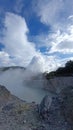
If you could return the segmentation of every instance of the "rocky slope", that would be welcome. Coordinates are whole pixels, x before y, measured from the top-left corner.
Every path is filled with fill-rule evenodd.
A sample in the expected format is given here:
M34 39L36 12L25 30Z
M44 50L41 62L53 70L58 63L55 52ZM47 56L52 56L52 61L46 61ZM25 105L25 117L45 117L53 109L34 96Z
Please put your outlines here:
M22 67L19 72L17 69L17 66L15 69L17 70L13 71L14 69L15 68L10 68L3 70L1 70L1 77L4 76L3 77L0 81L1 83L3 79L3 83L8 83L9 87L11 83L12 87L11 85L12 89L14 87L14 91L17 90L16 86L14 86L12 85L16 85L17 82L17 86L19 85L20 90L21 88L21 83L24 78L27 86L31 86L30 88L32 87L32 83L35 88L37 87L40 88L42 87L48 90L48 92L51 92L51 95L47 94L42 100L40 104L37 104L34 102L29 103L25 101L23 101L10 93L9 88L7 91L6 87L0 85L0 130L73 130L73 78L72 73L73 75L73 70L72 66L73 66L72 62L68 62L70 63L66 64L66 68L60 68L62 69L55 71L57 72L52 72L49 74L43 74L42 80L40 80L40 85L38 82L37 84L36 78L39 81L39 77L35 75L34 77L32 74L31 78L27 73L23 73L22 75L23 69ZM27 80L27 76L28 78L30 77L30 80ZM16 74L13 72L16 72L17 75L13 75ZM20 79L20 82L18 82L19 80L17 79ZM62 70L65 70L63 73ZM4 72L4 75L2 73ZM42 76L40 75L39 75L40 77ZM27 88L30 90L28 87ZM26 95L29 96L31 95ZM66 72L67 70L67 74ZM5 74L6 72L6 76ZM12 80L9 80L10 79ZM10 81L10 84L9 83ZM15 84L12 84L13 83Z
M39 121L39 117L37 113L37 105L34 103L27 103L23 101L12 95L11 94L4 86L0 86L0 130L33 130L37 128L35 127L40 127L42 125L40 119Z
M71 118L71 114L73 109L73 105L69 104L71 103L67 104L67 102L73 100L73 96L71 94L72 92L72 88L70 88L69 94L67 90L66 94L64 89L64 91L62 91L61 95L56 95L55 97L51 97L47 96L44 98L40 104L40 105L35 104L34 102L30 103L25 102L12 95L11 94L5 87L0 85L0 130L73 130L73 122L72 124L73 119ZM66 109L62 109L63 107L66 108L67 106L67 111ZM70 98L70 100L69 99L69 95L71 95ZM67 100L65 97L67 97L68 96ZM69 114L70 112L70 116Z
M73 77L71 76L66 76L68 77L64 76L66 77L62 76L64 77L54 77L47 80L45 80L45 88L50 92L55 94L56 93L60 93L60 91L64 88L69 86L73 86Z

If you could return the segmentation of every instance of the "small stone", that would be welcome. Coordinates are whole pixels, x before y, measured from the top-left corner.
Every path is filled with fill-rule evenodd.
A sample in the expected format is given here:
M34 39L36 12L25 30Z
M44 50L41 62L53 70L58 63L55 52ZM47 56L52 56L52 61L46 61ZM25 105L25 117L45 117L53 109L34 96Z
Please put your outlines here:
M24 125L26 122L26 120L24 120L23 123Z

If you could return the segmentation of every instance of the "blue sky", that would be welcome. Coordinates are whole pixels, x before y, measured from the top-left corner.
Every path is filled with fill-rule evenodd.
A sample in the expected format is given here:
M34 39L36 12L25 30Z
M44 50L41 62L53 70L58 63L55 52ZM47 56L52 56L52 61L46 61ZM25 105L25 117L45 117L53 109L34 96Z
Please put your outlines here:
M54 69L59 66L64 64L67 60L72 59L73 59L73 0L69 1L70 0L0 0L0 66L4 66L17 65L26 67L31 63L32 59L39 59L39 64L43 65L42 66L42 69L46 71L47 70L49 69L49 71Z

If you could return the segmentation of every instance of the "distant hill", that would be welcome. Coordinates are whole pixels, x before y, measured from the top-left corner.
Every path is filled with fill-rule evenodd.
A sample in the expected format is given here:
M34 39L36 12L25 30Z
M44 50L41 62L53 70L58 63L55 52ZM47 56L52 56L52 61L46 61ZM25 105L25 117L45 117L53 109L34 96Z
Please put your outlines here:
M0 67L0 71L6 71L10 69L21 69L25 70L25 68L24 67L16 66L11 66L7 67Z
M69 60L71 61L68 61L65 65L65 67L61 67L56 70L57 71L53 71L51 72L46 74L46 78L49 79L55 77L61 77L66 76L64 77L69 76L73 76L73 61Z

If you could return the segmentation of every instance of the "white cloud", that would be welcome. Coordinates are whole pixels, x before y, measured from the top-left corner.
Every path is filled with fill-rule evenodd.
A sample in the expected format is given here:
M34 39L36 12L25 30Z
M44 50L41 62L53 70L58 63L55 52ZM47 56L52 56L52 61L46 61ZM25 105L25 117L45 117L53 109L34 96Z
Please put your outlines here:
M27 32L29 31L24 18L22 18L22 17L12 13L6 13L6 15L4 23L5 28L3 28L3 37L0 38L0 42L4 45L4 49L0 52L0 66L8 66L12 65L23 66L28 66L28 69L29 67L31 71L34 71L34 73L43 72L48 70L49 71L52 69L50 68L55 68L55 64L51 64L53 63L53 56L48 58L48 56L43 55L41 52L37 51L36 51L34 43L29 42L27 38ZM31 64L33 60L31 59L35 59L34 63L31 66ZM49 62L48 60L49 58Z
M73 53L73 24L70 25L69 23L66 28L66 31L60 32L62 31L59 31L55 34L52 35L51 38L52 36L51 44L51 48L49 52L49 53L60 52L65 54L68 53L68 54Z
M32 73L34 73L48 71L54 70L55 69L62 64L62 59L61 59L57 56L51 54L50 56L42 54L41 52L37 51L36 52L35 44L31 42L28 41L27 34L29 30L26 23L24 18L18 15L11 13L6 13L6 15L4 23L5 28L3 28L3 34L2 32L3 37L0 37L0 42L5 46L3 50L1 51L0 52L0 66L8 66L13 65L24 66L28 66L28 69L35 72ZM72 24L68 26L65 32L57 31L57 33L53 34L51 34L47 37L45 37L47 42L47 43L44 44L47 46L48 49L48 45L50 47L50 51L48 53L60 52L63 53L69 53L73 52L73 28ZM32 61L34 61L33 65L32 63L31 65ZM34 60L32 60L33 58ZM64 61L63 63L65 63Z
M61 0L42 0L44 1L40 0L37 0L37 2L34 2L33 6L35 13L36 11L37 16L39 16L40 21L46 25L51 25L52 30L50 31L53 31L47 35L48 36L42 36L45 38L43 39L40 34L40 37L38 39L41 43L40 42L40 46L46 46L48 51L48 53L46 51L46 54L51 53L58 52L62 53L62 54L66 53L64 54L69 53L67 54L73 53L73 0L72 1L66 0L67 1ZM56 33L51 33L54 32Z
M59 16L59 14L61 10L63 7L63 1L61 0L51 0L47 1L49 0L45 0L41 1L43 0L38 0L36 3L34 8L36 9L34 9L37 14L40 18L40 21L48 25L48 24L52 24L51 25L55 22L56 22Z
M34 44L29 42L27 38L27 37L26 33L28 32L28 28L26 24L25 19L20 16L17 15L12 13L7 13L5 19L5 23L4 25L5 27L3 31L3 36L4 36L1 40L1 42L5 47L4 51L11 57L13 57L13 62L19 65L23 65L26 66L30 61L35 54L36 56L36 50Z
M43 55L40 54L34 57L33 58L27 68L27 71L32 72L32 75L35 75L41 72L45 72L46 71L51 72L49 71L56 70L60 65L61 67L62 62L61 64L62 59L61 59L57 56L51 56L53 55L49 56L45 55L41 54ZM31 74L31 73L30 72L30 74Z
M47 25L51 25L51 27L58 28L62 26L65 26L66 25L68 21L67 20L67 19L70 15L72 18L73 14L73 0L69 1L70 0L42 0L44 1L40 0L38 0L34 2L33 7L34 10L39 18L41 22Z
M11 59L9 57L8 53L4 52L5 51L0 51L0 66L3 66L14 65L14 63L12 63Z

